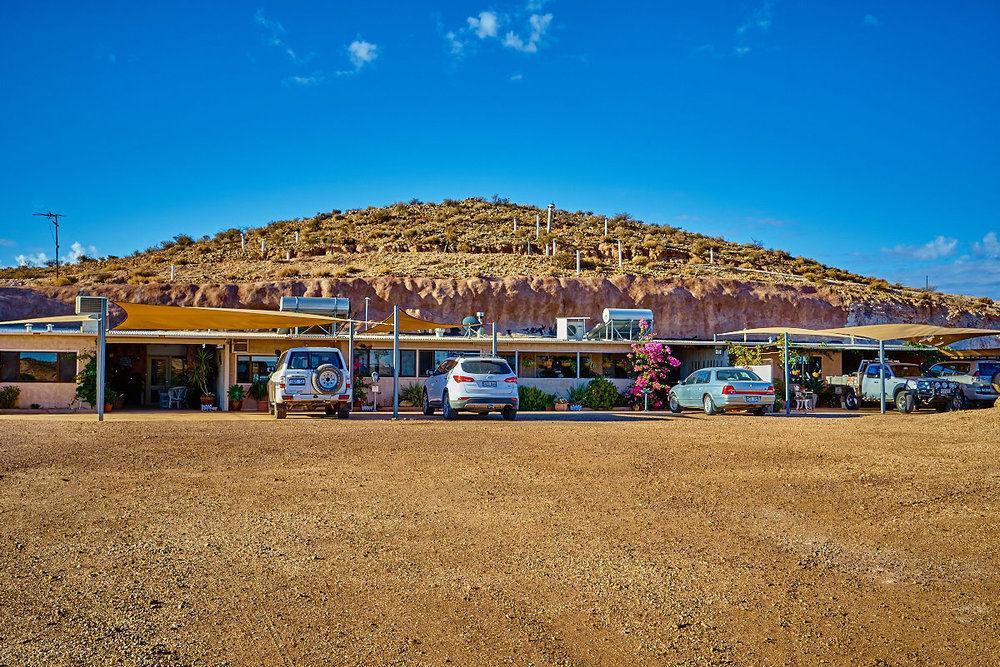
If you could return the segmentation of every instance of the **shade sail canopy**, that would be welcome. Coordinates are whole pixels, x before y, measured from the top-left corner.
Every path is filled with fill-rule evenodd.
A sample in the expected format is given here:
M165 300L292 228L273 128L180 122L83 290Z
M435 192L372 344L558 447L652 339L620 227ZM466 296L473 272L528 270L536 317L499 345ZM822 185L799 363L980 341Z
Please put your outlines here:
M789 326L785 327L779 326L773 326L769 327L763 327L746 329L724 333L718 335L781 335L785 334L790 335L840 337L847 337L842 334L837 334L829 333L823 330L818 330Z
M300 313L289 313L277 311L156 305L115 302L126 314L126 319L114 329L119 330L198 330L245 331L314 326L347 321L338 318Z
M52 316L17 320L0 322L0 326L11 325L40 324L73 323L79 323L95 319L89 315L85 314L81 315L68 315Z
M898 340L941 347L962 340L983 336L1000 335L1000 330L970 328L950 327L922 324L876 324L822 330L817 333L826 333L864 338L880 341Z
M404 311L400 310L399 315L399 332L417 332L426 330L454 328L464 326L461 324L451 324L434 322L421 319L408 314ZM393 333L393 318L391 314L387 318L367 329L364 333Z
M943 348L939 351L946 357L950 359L975 359L984 357L993 358L1000 357L1000 348L968 349L957 350L949 348Z

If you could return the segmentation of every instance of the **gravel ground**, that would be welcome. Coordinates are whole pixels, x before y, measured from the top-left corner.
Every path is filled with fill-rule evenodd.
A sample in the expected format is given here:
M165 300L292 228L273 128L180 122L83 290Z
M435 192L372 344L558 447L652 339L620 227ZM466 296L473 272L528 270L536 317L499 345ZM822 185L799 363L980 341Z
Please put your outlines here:
M788 419L689 415L608 421L390 420L267 419L132 421L123 416L102 425L76 418L0 419L0 665L224 665L407 664L628 665L661 664L984 664L995 660L1000 648L1000 473L997 463L1000 409L957 413Z

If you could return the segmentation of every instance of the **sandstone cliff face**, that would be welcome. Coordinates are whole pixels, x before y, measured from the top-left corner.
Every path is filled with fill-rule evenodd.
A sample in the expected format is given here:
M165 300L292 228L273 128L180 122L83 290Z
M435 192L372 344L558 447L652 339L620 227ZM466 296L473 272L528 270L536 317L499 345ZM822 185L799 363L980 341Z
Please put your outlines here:
M276 308L281 295L350 297L356 317L363 314L364 297L371 297L370 316L376 320L388 315L394 302L418 316L441 322L459 322L466 315L482 310L503 329L518 331L531 327L553 327L557 316L585 316L597 323L604 307L636 307L653 309L658 334L671 337L711 339L712 334L749 327L787 323L813 328L882 322L930 322L943 325L1000 327L1000 319L914 306L897 302L847 303L841 296L824 288L704 279L663 279L623 276L606 279L548 277L488 279L392 278L322 279L244 284L169 284L87 286L87 293L117 300L161 304L219 307ZM80 288L76 287L0 288L0 320L68 313Z

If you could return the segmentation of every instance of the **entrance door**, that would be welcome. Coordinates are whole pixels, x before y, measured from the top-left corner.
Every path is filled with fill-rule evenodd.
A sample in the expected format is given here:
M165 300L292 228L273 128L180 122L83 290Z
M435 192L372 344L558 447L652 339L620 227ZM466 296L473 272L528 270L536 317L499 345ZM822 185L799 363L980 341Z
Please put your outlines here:
M186 358L177 356L149 356L148 360L146 400L147 405L159 406L161 393L165 393L170 388L183 383L186 366Z

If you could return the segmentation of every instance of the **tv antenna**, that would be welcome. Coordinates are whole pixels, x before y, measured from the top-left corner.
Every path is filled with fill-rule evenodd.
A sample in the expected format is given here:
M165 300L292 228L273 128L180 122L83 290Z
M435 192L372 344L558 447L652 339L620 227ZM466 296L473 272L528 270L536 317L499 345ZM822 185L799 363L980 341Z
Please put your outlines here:
M65 217L64 215L48 211L46 212L37 212L33 214L34 216L45 217L54 225L55 231L55 258L56 278L59 279L59 271L60 267L59 262L59 232L60 218Z

